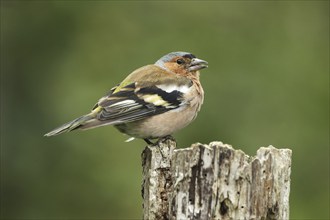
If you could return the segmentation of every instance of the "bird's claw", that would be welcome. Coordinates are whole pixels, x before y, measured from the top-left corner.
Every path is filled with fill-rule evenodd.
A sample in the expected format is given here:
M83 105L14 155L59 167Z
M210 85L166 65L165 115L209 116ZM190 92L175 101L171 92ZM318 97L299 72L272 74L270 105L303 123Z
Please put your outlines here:
M153 142L146 138L144 140L148 145L153 146L157 146L159 149L160 153L162 156L163 159L164 157L164 156L160 146L160 143L165 142L168 140L175 141L174 137L170 135L167 135L167 136L159 138L157 142L153 143Z

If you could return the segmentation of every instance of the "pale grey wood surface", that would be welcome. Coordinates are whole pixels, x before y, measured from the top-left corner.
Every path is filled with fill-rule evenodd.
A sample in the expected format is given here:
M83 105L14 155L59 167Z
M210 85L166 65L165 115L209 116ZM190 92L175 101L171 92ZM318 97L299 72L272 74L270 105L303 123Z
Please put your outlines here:
M174 140L168 139L160 141L158 146L147 146L142 154L143 168L143 178L142 191L144 212L143 219L289 219L289 204L291 161L291 149L277 149L271 146L267 147L262 147L257 151L257 155L252 157L247 155L242 150L235 150L229 145L218 142L212 142L208 145L196 144L184 149L175 149L176 145Z

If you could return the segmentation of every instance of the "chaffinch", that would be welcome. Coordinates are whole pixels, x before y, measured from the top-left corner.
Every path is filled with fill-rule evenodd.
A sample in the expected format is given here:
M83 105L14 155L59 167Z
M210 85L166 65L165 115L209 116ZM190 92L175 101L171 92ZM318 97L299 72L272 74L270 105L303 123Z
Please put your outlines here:
M149 139L161 138L170 135L186 126L194 120L201 107L204 97L204 92L199 79L199 70L208 67L208 62L197 58L190 53L184 52L171 52L158 60L155 64L144 66L134 71L129 75L96 103L91 112L61 126L44 135L47 136L52 136L77 129L89 129L106 125L114 125L119 131L128 135L133 138L142 138L149 144L153 143Z

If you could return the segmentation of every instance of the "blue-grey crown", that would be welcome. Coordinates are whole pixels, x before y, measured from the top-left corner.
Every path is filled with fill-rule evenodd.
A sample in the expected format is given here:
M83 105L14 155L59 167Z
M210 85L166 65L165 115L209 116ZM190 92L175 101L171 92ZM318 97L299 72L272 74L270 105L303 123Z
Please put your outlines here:
M165 55L158 60L155 64L156 65L162 68L166 68L164 66L164 62L165 63L171 60L175 57L179 56L192 58L197 58L194 55L188 52L185 52L180 51L176 52L172 52L166 55Z

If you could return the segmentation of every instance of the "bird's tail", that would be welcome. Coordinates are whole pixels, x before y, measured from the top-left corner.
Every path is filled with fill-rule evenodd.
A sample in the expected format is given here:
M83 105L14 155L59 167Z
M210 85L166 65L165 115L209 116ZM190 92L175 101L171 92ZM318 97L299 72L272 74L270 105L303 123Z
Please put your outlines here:
M44 135L45 136L53 136L61 134L67 132L77 129L81 127L95 118L95 115L91 113L90 114L84 115L69 122L55 129Z

